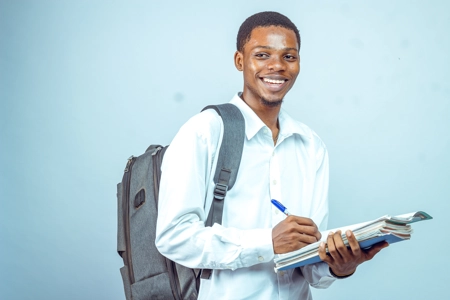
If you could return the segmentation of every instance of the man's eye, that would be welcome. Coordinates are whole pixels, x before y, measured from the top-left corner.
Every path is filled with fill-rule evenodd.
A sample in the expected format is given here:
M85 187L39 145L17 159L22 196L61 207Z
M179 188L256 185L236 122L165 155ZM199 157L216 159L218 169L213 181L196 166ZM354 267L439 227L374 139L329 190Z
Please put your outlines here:
M290 60L294 60L297 58L295 56L291 55L287 55L286 54L285 59Z
M257 57L260 58L266 58L269 56L265 53L258 53L254 55Z

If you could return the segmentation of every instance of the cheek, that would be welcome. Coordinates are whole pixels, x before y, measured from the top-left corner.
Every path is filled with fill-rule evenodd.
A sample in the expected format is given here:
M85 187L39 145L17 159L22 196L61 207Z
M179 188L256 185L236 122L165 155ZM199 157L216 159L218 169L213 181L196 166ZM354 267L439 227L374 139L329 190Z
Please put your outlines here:
M248 66L249 75L253 76L251 77L259 78L260 76L260 74L264 74L266 70L266 65L262 62L261 62L255 61L257 62L250 63Z
M258 66L253 63L247 63L244 68L244 76L253 77L259 73L258 70L259 70Z
M292 76L296 78L298 75L300 71L300 65L296 65L298 66L294 66L290 69L290 73L292 74Z
M256 68L256 66L254 62L250 61L249 60L245 66L246 67L248 71L254 71Z

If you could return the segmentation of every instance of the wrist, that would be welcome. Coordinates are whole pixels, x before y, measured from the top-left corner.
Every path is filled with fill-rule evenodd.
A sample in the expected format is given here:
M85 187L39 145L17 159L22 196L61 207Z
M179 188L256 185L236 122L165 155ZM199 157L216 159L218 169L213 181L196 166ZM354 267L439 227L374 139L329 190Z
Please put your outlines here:
M342 279L347 278L351 276L355 273L356 270L355 269L352 273L345 275L338 275L334 272L333 271L330 266L329 269L329 270L332 276L338 279Z

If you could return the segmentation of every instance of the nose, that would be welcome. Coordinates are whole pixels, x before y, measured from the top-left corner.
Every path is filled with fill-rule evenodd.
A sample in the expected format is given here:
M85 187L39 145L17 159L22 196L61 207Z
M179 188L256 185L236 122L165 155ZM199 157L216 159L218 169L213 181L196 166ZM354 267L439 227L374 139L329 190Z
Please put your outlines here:
M270 58L267 62L267 67L270 71L277 72L285 70L285 62L282 57L279 57L274 55L270 57Z

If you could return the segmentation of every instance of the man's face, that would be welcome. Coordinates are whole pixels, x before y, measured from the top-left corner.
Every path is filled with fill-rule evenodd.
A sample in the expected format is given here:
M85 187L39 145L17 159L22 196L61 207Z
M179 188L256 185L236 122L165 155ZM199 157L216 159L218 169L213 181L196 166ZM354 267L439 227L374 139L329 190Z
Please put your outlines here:
M238 70L243 71L244 83L243 97L246 102L259 103L264 103L270 106L276 106L280 104L284 97L294 84L300 69L300 59L297 39L295 34L292 30L276 26L258 27L252 30L250 39L244 46L243 52L236 52L235 57L235 64Z

